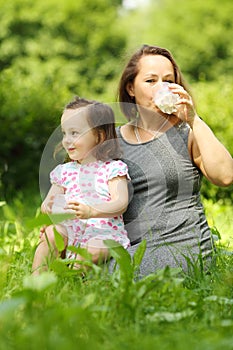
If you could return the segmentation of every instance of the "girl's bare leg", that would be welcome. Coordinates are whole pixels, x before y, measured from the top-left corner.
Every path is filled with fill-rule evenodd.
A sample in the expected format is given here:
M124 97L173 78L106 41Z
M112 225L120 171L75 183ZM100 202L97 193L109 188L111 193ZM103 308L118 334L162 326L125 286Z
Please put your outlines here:
M106 261L109 256L109 251L107 247L105 245L103 241L103 240L96 238L91 238L85 245L87 250L92 256L92 262L96 264Z
M90 253L92 256L92 262L96 264L103 262L107 260L109 256L109 252L107 247L104 245L103 240L96 238L92 238L86 243L81 245L81 248L85 248L89 254ZM75 264L74 267L74 269L79 269L85 267L84 265ZM78 260L83 261L84 259L81 255L77 255L76 258Z
M47 227L46 226L45 232L40 239L39 245L38 246L35 252L34 258L32 266L32 274L34 275L38 275L42 272L47 270L47 265L48 259L58 256L59 252L57 250L55 242L54 231L54 227L55 226L51 225ZM56 225L55 228L62 236L63 237L65 246L67 246L68 239L67 237L67 233L65 229L65 228L60 225Z

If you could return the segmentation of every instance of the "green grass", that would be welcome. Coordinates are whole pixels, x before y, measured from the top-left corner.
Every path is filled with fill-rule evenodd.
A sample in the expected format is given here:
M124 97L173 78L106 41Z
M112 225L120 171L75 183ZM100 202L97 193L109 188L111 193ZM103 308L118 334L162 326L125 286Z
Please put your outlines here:
M84 280L59 259L51 262L50 271L36 278L30 275L31 264L38 237L39 231L32 207L39 202L37 198L24 199L20 198L9 207L4 204L0 209L0 239L1 243L0 256L1 271L0 278L0 350L21 349L104 349L108 350L123 349L147 349L172 350L188 348L190 350L208 350L233 350L233 255L225 253L225 244L228 239L226 235L216 252L216 262L208 275L197 269L190 275L183 274L177 269L166 269L155 273L140 280L135 280L134 273L146 248L144 240L133 259L120 247L111 251L120 266L111 276L104 267L92 266ZM225 206L216 206L208 201L207 206L209 219L217 212L215 225L222 235L221 228L224 224L224 232L233 232L226 219L232 208Z

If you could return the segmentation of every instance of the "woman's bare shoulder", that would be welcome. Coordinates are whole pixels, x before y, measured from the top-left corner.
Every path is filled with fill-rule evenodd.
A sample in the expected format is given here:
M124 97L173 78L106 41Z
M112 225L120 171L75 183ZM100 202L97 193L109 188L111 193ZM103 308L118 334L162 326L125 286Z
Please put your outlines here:
M129 142L133 142L134 144L135 140L134 127L132 123L131 124L130 122L120 127L121 136L124 137L122 138Z

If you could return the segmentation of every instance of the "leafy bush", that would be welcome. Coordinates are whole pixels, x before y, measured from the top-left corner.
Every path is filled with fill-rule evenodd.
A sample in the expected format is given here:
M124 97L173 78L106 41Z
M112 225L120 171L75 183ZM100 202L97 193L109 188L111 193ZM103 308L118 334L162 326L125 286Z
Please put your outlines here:
M58 124L60 115L65 104L76 94L87 97L113 102L115 98L117 79L124 64L123 55L131 55L131 49L144 43L158 44L171 50L190 83L195 81L192 86L196 97L198 112L211 127L220 140L232 152L231 132L232 98L231 80L233 47L231 38L232 26L231 14L232 0L224 0L224 6L219 7L217 0L212 0L205 3L200 0L191 3L184 0L178 0L175 7L172 0L151 2L148 8L132 11L122 11L121 5L122 1L97 0L89 2L66 0L37 1L32 4L30 0L14 0L10 2L0 0L1 11L0 16L1 26L0 41L1 45L0 58L0 114L1 122L0 135L1 139L0 162L0 195L8 200L15 196L15 192L27 188L37 188L40 159L46 142ZM204 181L203 192L204 196L215 200L232 198L232 188L219 188ZM124 122L121 115L117 120ZM206 34L200 36L201 31Z
M220 78L213 82L200 82L193 85L194 100L195 100L197 107L197 111L203 119L211 128L216 136L224 145L233 156L232 131L231 124L232 126L233 96L232 86L233 80L229 77ZM225 188L215 186L206 180L204 178L202 192L205 197L213 200L214 201L222 200L231 202L232 204L233 198L232 186Z
M40 1L32 2L28 0L15 0L8 2L0 0L1 11L0 16L1 26L0 41L1 45L0 58L1 75L0 80L0 114L1 122L0 137L2 141L0 155L0 175L2 175L2 195L11 197L17 189L27 186L35 186L37 181L40 158L44 145L54 129L58 125L60 115L65 104L77 94L86 97L94 98L108 91L108 86L116 75L119 62L118 57L125 45L125 38L115 26L118 8L121 1L96 0L91 2L64 0Z
M188 78L188 80L197 81L201 79L209 81L217 79L221 75L231 76L233 72L232 58L233 48L232 37L233 25L231 17L233 9L233 4L231 0L223 0L220 7L218 0L209 0L204 2L201 0L190 1L182 0L177 0L175 4L173 0L163 0L159 1L149 1L148 6L141 8L140 11L133 11L130 15L126 14L121 22L128 34L128 40L129 46L135 48L143 43L161 46L169 49L173 54L182 70Z

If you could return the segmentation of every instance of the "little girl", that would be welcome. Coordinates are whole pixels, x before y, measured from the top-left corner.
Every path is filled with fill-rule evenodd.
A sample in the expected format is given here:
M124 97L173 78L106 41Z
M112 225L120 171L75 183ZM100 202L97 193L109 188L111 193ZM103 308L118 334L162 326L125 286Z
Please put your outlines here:
M101 103L76 97L74 101L70 102L66 107L61 118L61 127L63 135L62 145L66 152L69 161L59 165L50 173L51 187L41 206L42 213L53 213L56 196L64 194L66 202L64 210L74 213L74 219L65 221L54 226L50 225L41 233L40 242L35 253L32 269L35 275L46 269L46 259L51 255L51 246L55 257L58 253L55 243L54 228L62 235L66 249L70 245L84 247L92 256L92 261L96 263L107 259L109 252L103 241L109 238L119 243L126 249L130 244L123 222L122 213L126 210L128 203L128 195L127 182L129 178L127 165L118 159L120 155L120 151L116 134L114 114L109 106ZM67 250L66 257L83 260L81 256L76 256Z

